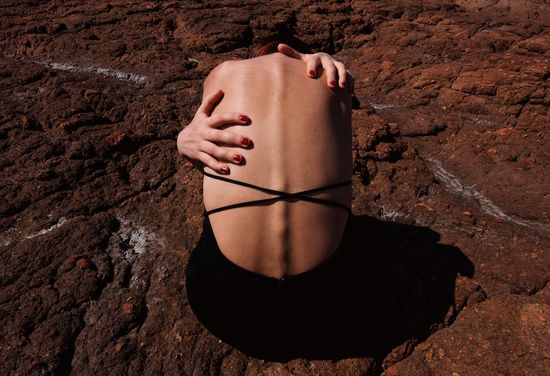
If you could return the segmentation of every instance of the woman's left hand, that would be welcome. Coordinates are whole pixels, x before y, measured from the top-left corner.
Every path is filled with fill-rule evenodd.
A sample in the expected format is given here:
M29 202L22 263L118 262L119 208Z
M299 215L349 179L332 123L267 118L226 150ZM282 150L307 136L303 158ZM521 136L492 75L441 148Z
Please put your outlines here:
M304 61L307 66L307 73L309 77L314 78L317 76L317 67L321 64L326 73L327 83L330 88L336 88L336 83L337 81L339 86L342 90L347 87L349 92L353 94L354 88L354 81L349 71L346 70L345 65L328 54L324 53L304 54L297 51L288 45L282 43L278 45L278 52L290 57Z

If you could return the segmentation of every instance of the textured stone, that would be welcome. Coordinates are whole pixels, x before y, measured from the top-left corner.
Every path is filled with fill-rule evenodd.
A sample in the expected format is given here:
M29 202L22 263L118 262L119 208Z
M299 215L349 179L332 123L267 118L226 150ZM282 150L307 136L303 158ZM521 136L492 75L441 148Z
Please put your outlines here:
M549 3L542 1L315 1L94 2L22 2L4 1L0 23L0 328L0 363L7 374L27 375L56 374L331 375L439 375L520 374L545 375L548 368L550 205L550 129L550 68ZM349 343L328 356L277 363L252 358L219 341L202 327L190 310L185 293L184 267L200 233L202 212L201 175L176 154L176 135L191 119L200 101L202 81L213 67L224 60L247 58L254 44L271 37L282 38L301 50L329 52L346 63L356 79L353 119L354 191L353 243L355 252L350 274L358 281L343 312L350 327Z

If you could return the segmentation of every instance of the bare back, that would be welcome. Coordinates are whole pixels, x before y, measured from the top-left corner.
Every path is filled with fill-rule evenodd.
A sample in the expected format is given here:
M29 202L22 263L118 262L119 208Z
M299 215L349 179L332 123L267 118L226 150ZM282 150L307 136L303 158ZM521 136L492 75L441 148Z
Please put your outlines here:
M219 89L224 90L225 96L213 113L242 112L250 117L251 125L227 127L250 137L254 145L249 149L237 148L247 161L242 165L230 165L230 178L285 192L296 192L350 180L352 172L351 137L351 100L347 91L327 88L325 77L314 80L306 76L304 62L277 53L247 60L227 62L217 67L205 81L204 92L205 96ZM239 266L254 272L278 278L307 271L318 265L334 252L341 240L348 216L347 212L336 207L294 199L276 201L268 205L243 207L210 214L210 220L218 245L226 257ZM204 176L203 188L205 209L209 210L235 203L272 197L268 194ZM352 198L351 185L317 193L311 196L338 202L349 206ZM217 174L212 170L204 168L210 174Z

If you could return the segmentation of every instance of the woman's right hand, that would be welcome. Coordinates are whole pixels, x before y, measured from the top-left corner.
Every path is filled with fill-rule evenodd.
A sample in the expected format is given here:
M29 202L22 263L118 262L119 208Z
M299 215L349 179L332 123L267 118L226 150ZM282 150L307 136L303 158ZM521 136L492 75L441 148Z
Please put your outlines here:
M205 98L196 113L191 123L184 128L178 135L177 140L177 146L179 154L183 155L190 160L193 164L206 166L221 174L228 174L230 171L226 163L241 164L244 160L244 156L237 152L231 152L222 147L217 144L247 148L251 142L249 138L243 135L237 134L227 130L221 130L216 128L226 125L244 125L249 124L250 120L246 115L234 112L230 112L211 115L213 111L223 97L223 91L219 90L205 97Z

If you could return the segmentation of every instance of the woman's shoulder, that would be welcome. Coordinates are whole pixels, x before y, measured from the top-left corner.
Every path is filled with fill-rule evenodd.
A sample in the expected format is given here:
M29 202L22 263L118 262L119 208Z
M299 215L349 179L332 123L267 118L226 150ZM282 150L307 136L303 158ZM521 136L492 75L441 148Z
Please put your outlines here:
M224 78L232 76L236 73L236 69L243 66L243 62L247 60L227 60L222 62L213 68L210 72L206 78L204 82L204 86L206 87L214 82Z
M249 59L235 60L227 60L222 62L212 69L204 81L204 86L205 88L217 81L225 81L229 79L237 79L244 76L242 75L250 76L251 72L255 72L258 74L265 74L266 69L267 71L282 65L300 63L300 61L287 57L280 53L273 53L275 54L265 55Z
M255 69L263 67L267 64L271 67L278 64L289 65L304 64L300 61L289 57L281 53L275 53L256 57L248 59L234 60L227 60L222 62L212 69L208 76L214 78L234 74L238 70L251 69Z

